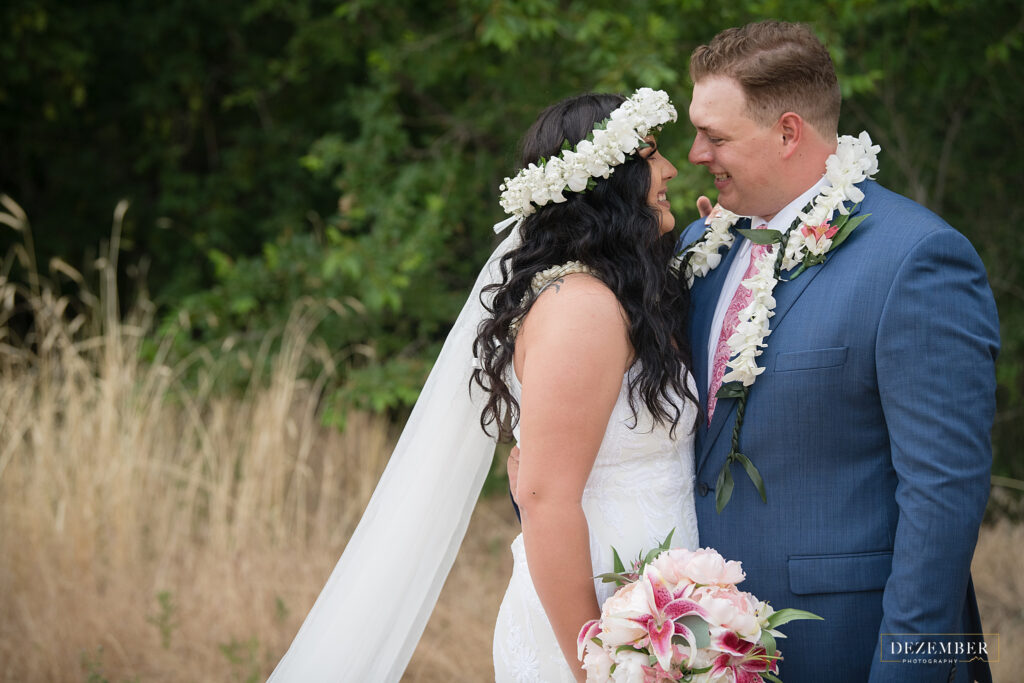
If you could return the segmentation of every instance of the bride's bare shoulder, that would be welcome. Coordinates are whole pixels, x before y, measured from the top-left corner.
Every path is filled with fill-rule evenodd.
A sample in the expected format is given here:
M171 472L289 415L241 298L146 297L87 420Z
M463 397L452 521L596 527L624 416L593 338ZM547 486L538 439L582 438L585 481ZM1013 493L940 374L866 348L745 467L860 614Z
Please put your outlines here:
M586 273L572 273L554 280L542 289L525 317L520 333L520 341L529 346L571 345L577 353L587 349L604 356L629 354L628 324L625 312L612 290L597 277Z
M524 323L528 324L532 317L535 326L542 321L545 326L552 325L559 327L565 325L588 327L595 325L603 327L625 327L626 321L624 310L612 290L596 276L586 273L573 273L561 277L549 283L538 293L537 298L527 315Z

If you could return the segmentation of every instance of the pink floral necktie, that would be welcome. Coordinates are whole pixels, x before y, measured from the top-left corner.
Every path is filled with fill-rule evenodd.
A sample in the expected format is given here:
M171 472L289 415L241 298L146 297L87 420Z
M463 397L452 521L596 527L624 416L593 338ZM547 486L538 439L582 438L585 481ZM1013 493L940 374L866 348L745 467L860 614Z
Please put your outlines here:
M739 320L739 313L750 304L754 293L741 282L752 276L755 272L758 259L767 251L771 251L771 245L765 245L753 244L750 254L750 261L741 281L735 292L726 312L713 360L713 371L708 394L707 411L707 423L709 427L718 401L716 395L721 387L726 365L731 355L729 350L728 341L738 326ZM764 229L768 225L762 224L754 229Z

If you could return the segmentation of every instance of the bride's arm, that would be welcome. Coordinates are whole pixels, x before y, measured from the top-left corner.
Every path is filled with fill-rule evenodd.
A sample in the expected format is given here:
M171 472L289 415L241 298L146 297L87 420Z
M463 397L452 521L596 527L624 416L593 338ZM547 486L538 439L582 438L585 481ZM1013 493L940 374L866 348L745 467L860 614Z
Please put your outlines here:
M565 658L580 681L584 676L576 657L578 631L586 621L600 616L593 581L588 527L581 505L582 492L591 470L631 356L624 313L610 290L592 276L570 274L559 288L545 290L527 315L516 344L516 367L521 372L522 394L520 423L521 447L517 497L521 509L524 543L531 577Z

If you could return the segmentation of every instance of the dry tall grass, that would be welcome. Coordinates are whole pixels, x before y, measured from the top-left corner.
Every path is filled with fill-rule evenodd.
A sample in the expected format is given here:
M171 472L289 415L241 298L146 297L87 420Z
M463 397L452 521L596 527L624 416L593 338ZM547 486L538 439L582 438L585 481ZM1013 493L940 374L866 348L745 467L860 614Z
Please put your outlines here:
M255 379L243 397L216 396L216 361L204 360L198 389L186 390L179 381L184 368L141 361L140 345L152 329L145 306L121 321L115 286L117 232L125 207L118 207L111 251L100 270L101 290L96 296L83 289L68 297L36 274L27 219L7 197L0 221L24 233L26 244L0 267L0 681L263 681L286 648L352 532L394 445L393 428L377 417L353 414L344 434L322 426L316 411L321 382L331 371L330 362L307 343L317 317L313 307L298 305L267 379ZM481 510L456 573L470 588L442 601L407 677L413 681L486 680L490 675L490 633L507 570L506 544L514 535L511 511ZM17 313L34 321L27 338L13 340L9 321ZM32 273L29 285L17 285L6 277L16 259ZM321 380L300 379L300 366L311 357L322 362ZM55 269L84 288L85 279L70 266L58 262Z
M171 368L139 364L138 335L120 324L108 325L101 337L78 341L54 335L54 344L30 359L7 360L0 388L0 615L0 671L10 681L73 681L96 674L113 681L258 679L279 653L356 522L390 451L386 425L359 415L344 435L320 427L315 410L316 388L296 378L302 338L301 319L289 334L270 380L239 399L197 396L180 390Z
M199 391L185 391L178 381L179 368L140 361L139 344L149 329L144 312L120 322L113 302L111 262L105 280L108 289L85 314L71 314L71 301L39 282L20 289L0 276L0 313L14 302L29 306L37 325L29 347L0 342L0 680L70 682L263 681L287 646L352 531L392 448L394 435L383 421L356 414L343 434L320 426L317 413L318 382L299 379L314 314L299 307L267 380L255 381L243 397L217 398L208 390L217 377L212 373ZM490 644L495 614L511 568L507 546L517 528L506 499L482 499L453 573L405 679L412 682L485 681L491 677ZM984 529L974 570L987 630L1002 634L1002 662L995 665L999 680L1017 680L1024 667L1024 584L1018 572L1024 558L1024 528L1002 524Z

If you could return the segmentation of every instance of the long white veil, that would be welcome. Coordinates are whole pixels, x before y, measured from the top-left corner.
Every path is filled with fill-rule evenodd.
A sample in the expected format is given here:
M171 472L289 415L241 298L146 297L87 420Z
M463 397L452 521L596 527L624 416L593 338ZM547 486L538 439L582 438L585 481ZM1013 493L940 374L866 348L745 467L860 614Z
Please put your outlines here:
M480 425L482 393L469 394L469 381L473 366L472 344L485 311L479 297L483 286L500 281L499 258L520 244L518 225L490 256L444 345L361 520L340 559L290 647L269 678L270 683L392 683L400 679L421 636L462 541L492 459L495 440L484 433ZM513 218L495 225L497 232L516 222Z

